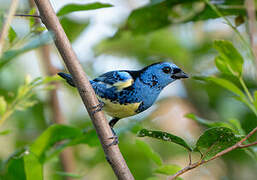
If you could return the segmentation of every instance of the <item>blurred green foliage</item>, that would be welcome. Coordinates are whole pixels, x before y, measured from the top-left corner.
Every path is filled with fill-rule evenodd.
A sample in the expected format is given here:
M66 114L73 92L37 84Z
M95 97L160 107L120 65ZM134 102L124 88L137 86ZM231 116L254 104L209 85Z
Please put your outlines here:
M253 56L249 56L250 48L248 26L244 1L238 0L231 1L227 0L220 1L196 0L152 0L147 4L132 10L126 19L118 26L117 31L113 36L103 39L94 46L95 58L102 55L108 55L131 58L139 64L145 66L157 61L173 61L194 77L183 83L187 94L186 103L179 108L188 110L184 114L189 122L195 122L198 129L191 139L185 137L194 127L185 126L189 129L181 133L186 135L180 138L177 134L180 128L173 132L162 129L168 125L161 126L150 120L155 111L143 120L136 117L118 127L120 148L128 165L136 179L145 179L150 180L165 179L187 165L187 153L193 149L192 156L199 159L201 153L203 159L208 160L223 150L233 145L246 135L257 126L257 99L256 66ZM20 37L20 32L12 26L5 41L4 51L0 59L0 123L0 146L8 149L0 148L0 179L8 180L17 179L50 179L57 180L69 177L80 179L115 179L114 175L106 160L95 131L86 112L81 113L77 110L81 105L77 105L80 101L74 90L69 92L68 102L66 97L59 98L62 109L69 108L72 113L63 112L69 124L65 125L56 125L51 122L51 106L46 95L54 87L50 84L59 80L55 77L42 77L31 80L25 76L29 69L22 69L17 57L46 44L52 43L53 36L33 18L28 18L29 33ZM222 158L224 163L219 165L228 169L213 178L220 179L256 179L256 147L252 146L244 150L235 150ZM78 11L96 10L100 12L104 8L112 9L116 7L115 2L113 5L94 2L87 4L67 4L58 11L60 21L69 39L72 43L79 39L82 34L87 28L92 19L88 18L82 21L72 17ZM58 154L68 147L73 147L73 151L76 167L74 172L64 172L60 165L61 161ZM224 21L229 25L230 31L217 27ZM82 63L86 68L93 67L94 60ZM257 138L256 133L246 143L255 142ZM172 121L177 114L168 114L175 127L177 122ZM35 14L36 8L27 8L30 14ZM2 27L5 16L1 13L0 23ZM214 170L209 168L209 173L213 175L219 174ZM167 98L169 102L173 103L173 98ZM92 68L89 75L95 75ZM166 114L159 114L160 118ZM147 136L152 138L141 138ZM43 89L47 91L38 91Z

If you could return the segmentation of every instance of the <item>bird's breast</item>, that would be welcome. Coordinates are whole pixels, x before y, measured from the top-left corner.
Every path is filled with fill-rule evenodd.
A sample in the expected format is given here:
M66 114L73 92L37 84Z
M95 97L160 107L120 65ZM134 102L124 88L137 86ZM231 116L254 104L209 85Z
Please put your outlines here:
M102 101L104 104L103 110L109 115L113 117L119 118L123 118L135 115L137 110L140 105L140 102L136 103L132 103L120 104L119 102L111 101L108 99L98 97L100 101Z

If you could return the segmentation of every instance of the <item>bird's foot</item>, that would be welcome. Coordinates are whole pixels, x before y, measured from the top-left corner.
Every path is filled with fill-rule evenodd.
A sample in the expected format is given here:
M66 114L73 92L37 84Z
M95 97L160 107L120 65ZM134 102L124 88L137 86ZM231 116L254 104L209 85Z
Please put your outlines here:
M117 145L119 142L118 137L113 129L114 128L111 128L113 135L114 136L107 138L109 139L113 139L112 143L108 144L108 148L109 147L113 145Z
M92 112L94 114L102 110L104 106L104 104L105 103L101 102L97 105L92 107L92 109L96 109Z

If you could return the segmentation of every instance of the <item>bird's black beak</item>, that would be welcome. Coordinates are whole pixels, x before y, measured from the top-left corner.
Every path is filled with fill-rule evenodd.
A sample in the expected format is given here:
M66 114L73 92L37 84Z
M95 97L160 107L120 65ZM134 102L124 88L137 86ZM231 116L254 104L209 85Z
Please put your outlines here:
M171 77L174 79L188 78L190 77L186 74L186 73L181 70L181 71L178 72L172 75Z

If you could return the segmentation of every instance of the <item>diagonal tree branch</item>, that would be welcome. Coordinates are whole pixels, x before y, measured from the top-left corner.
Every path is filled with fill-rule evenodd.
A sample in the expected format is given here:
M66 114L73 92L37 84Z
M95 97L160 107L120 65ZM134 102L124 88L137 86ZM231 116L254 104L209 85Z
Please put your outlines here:
M134 178L129 169L117 145L107 146L113 141L108 137L112 137L112 132L104 115L101 111L93 114L93 107L99 104L94 91L78 60L60 23L49 1L50 0L34 0L39 10L42 22L46 25L47 29L53 32L55 36L55 42L56 46L64 61L69 71L73 77L77 88L79 92L85 106L88 111L94 125L99 138L105 153L107 159L116 175L118 179L127 180L133 180Z

